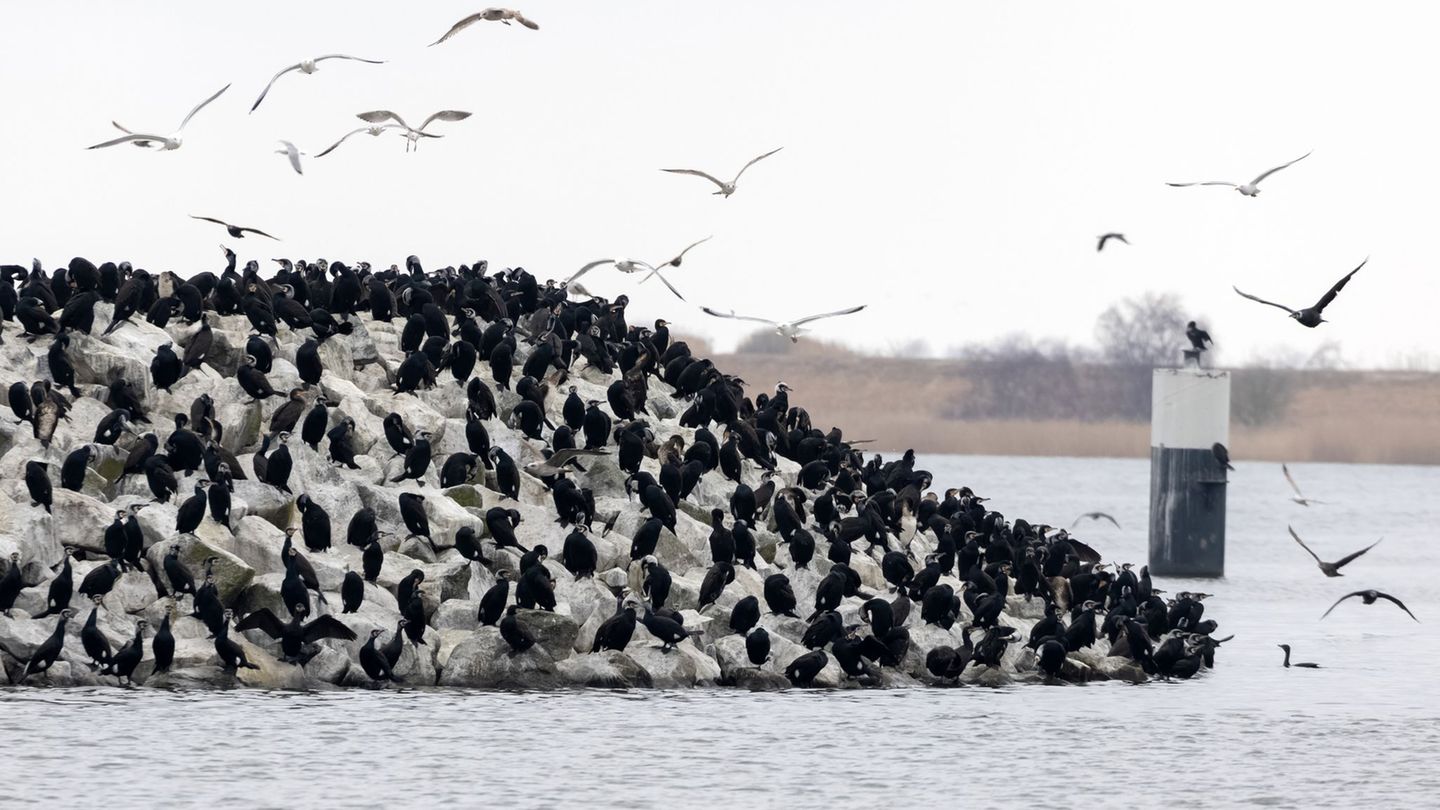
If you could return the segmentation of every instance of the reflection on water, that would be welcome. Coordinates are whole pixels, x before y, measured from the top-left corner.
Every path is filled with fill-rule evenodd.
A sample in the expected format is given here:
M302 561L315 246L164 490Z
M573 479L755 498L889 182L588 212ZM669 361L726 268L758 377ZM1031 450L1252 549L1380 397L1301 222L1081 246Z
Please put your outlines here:
M1188 587L1215 593L1206 612L1237 638L1223 647L1215 670L1189 683L753 694L730 691L509 693L438 691L291 693L175 693L113 689L0 691L0 734L6 802L99 802L108 807L235 804L253 808L376 804L535 807L568 805L845 807L932 803L1072 805L1078 789L1145 807L1161 804L1303 806L1427 806L1440 790L1440 708L1434 700L1440 669L1440 594L1435 583L1440 558L1431 527L1440 522L1440 472L1434 468L1322 465L1292 467L1309 495L1336 503L1307 510L1288 502L1277 464L1238 464L1231 482L1227 578L1200 583L1156 582L1171 591ZM1109 510L1124 527L1082 526L1082 536L1115 560L1144 561L1148 470L1146 461L937 457L921 459L941 487L967 482L1007 515L1065 525L1084 510ZM1383 535L1388 539L1337 579L1326 580L1284 531L1291 522L1323 558L1339 557ZM1424 623L1417 625L1392 606L1346 603L1322 623L1317 618L1340 594L1372 586L1400 595ZM1324 669L1283 670L1279 641Z

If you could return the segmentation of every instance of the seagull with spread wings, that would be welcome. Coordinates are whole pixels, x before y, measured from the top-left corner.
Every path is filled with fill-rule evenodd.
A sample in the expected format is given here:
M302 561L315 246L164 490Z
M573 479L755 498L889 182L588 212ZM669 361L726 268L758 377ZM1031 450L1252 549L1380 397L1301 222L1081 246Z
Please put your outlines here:
M279 241L279 239L267 233L255 228L236 226L215 218L191 215L192 218L213 223L218 224L225 228L231 237L237 239L244 238L244 234L248 232L252 233Z
M1097 252L1103 251L1108 241L1115 240L1126 245L1130 244L1124 234L1116 232L1108 232L1097 237Z
M728 197L734 193L739 179L748 168L761 160L781 151L782 146L763 154L747 162L730 182L724 182L703 171L692 169L663 169L664 172L694 175L707 179L720 188L712 194Z
M1322 315L1325 308L1335 299L1338 294L1346 285L1352 276L1368 262L1368 258L1333 285L1313 306L1298 310L1294 310L1285 305L1266 300L1239 290L1238 287L1231 287L1242 297L1264 304L1285 310L1302 325L1309 328L1315 328L1321 323L1326 322Z
M1285 478L1295 494L1290 500L1302 506L1308 506L1312 504L1322 504L1326 502L1314 499L1306 498L1288 469L1288 465L1282 463L1282 471Z
M358 118L369 123L379 125L391 118L403 130L407 141L407 152L414 148L418 147L418 142L421 137L441 137L425 132L426 127L434 121L458 121L463 120L471 116L470 112L451 110L444 110L434 113L424 120L418 128L412 128L398 114L388 110L378 110L357 114Z
M652 267L650 273L643 278L640 283L647 281L652 277L658 275L661 268L669 267L673 267L677 268L681 266L684 256L693 248L710 240L714 236L708 236L689 245L673 258L665 262L659 264Z
M325 60L336 59L350 60L370 64L384 64L384 60L374 60L343 54L329 54L310 59L306 59L285 68L276 73L265 87L250 109L251 114L256 110L278 79L290 72L299 70L302 74L314 74L318 69L318 63Z
M364 133L377 137L388 130L405 130L400 124L390 124L365 126L351 131L347 133L335 143L315 155L317 159L328 154L337 148L353 135ZM439 138L443 136L426 133L421 133L422 137Z
M653 276L658 277L677 298L684 301L683 295L659 272L660 268L673 265L678 266L684 255L691 248L711 238L706 236L706 239L692 244L674 258L657 266L641 260L630 258L611 258L596 260L586 264L565 282L566 288L586 295L590 295L575 283L579 278L597 267L612 265L622 273L630 274L649 271L649 273L642 282Z
M158 146L161 151L177 150L182 144L181 132L196 114L226 91L230 85L228 84L195 107L187 114L175 132L169 135L159 135L134 132L113 121L112 125L125 134L121 137L87 147L89 149L103 148L129 142L143 148L152 148Z
M1324 575L1331 578L1343 576L1339 569L1366 553L1383 539L1378 540L1374 543L1333 563L1323 561L1306 545L1292 528L1287 526L1292 537L1302 548L1314 558L1318 566Z
M856 313L866 308L866 304L837 311L808 316L791 322L777 322L766 319L720 312L707 307L701 307L702 311L712 316L716 317L761 323L773 327L776 334L789 339L793 342L797 342L800 335L805 334L808 330L801 328L806 324L823 319Z
M274 150L276 154L282 154L286 155L291 166L297 174L303 174L303 172L300 161L301 154L295 145L291 142L287 140L279 140L282 148Z
M1113 516L1103 512L1096 511L1094 512L1088 512L1081 515L1072 523L1072 529L1076 527L1082 520L1088 519L1096 521L1102 520L1106 520L1113 524L1117 529L1121 529L1120 525Z
M1413 619L1417 622L1419 621L1409 609L1398 599L1388 594L1373 589L1351 592L1340 598L1322 615L1322 619L1329 615L1339 604L1349 598L1358 596L1362 598L1363 604L1368 605L1374 604L1377 600L1382 599L1392 602L1402 609Z
M492 7L466 17L455 23L441 38L430 44L430 47L440 44L475 23L481 21L497 21L509 26L512 20L531 30L539 30L538 24L526 18L518 11L510 9Z
M1248 183L1239 184L1227 181L1209 181L1182 183L1166 183L1173 187L1185 187L1201 185L1211 185L1228 186L1234 188L1243 195L1249 197L1255 197L1261 192L1257 185L1271 175L1296 163L1308 156L1312 153L1310 151L1298 158L1264 172Z

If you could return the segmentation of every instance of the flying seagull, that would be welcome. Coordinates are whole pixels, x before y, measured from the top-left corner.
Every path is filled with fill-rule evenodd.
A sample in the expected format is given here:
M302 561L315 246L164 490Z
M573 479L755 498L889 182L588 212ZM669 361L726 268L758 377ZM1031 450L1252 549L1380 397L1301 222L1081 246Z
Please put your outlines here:
M366 133L376 137L388 130L401 130L406 129L398 124L386 124L384 125L372 125L356 129L349 132L336 142L321 152L315 155L317 159L330 153L352 136L357 134ZM443 136L426 133L421 133L422 137L439 138Z
M712 316L717 317L762 323L773 327L776 334L790 339L793 343L798 341L798 337L807 332L801 327L805 324L822 319L852 314L865 309L867 305L860 305L838 311L809 316L790 322L777 322L766 319L720 312L707 307L701 307L702 311Z
M480 12L468 16L455 23L441 38L430 44L430 48L441 43L478 21L498 21L508 26L512 20L532 30L539 30L539 25L526 18L519 12L515 10L502 8L488 8Z
M303 174L300 159L301 154L292 142L285 140L278 141L284 147L274 151L278 154L283 154L287 156L291 166L297 174Z
M191 215L192 218L213 223L218 224L225 228L231 237L237 239L244 238L244 233L248 232L252 233L279 241L278 238L260 230L254 228L235 226L215 218Z
M1254 197L1259 194L1258 184L1269 176L1298 162L1312 153L1308 151L1306 154L1289 162L1276 167L1264 172L1248 183L1244 184L1239 184L1227 181L1210 181L1183 183L1166 183L1173 187L1184 187L1200 185L1216 185L1233 187L1244 196Z
M1306 498L1291 475L1288 469L1288 465L1282 464L1282 471L1285 478L1295 493L1291 500L1300 505L1309 507L1312 503L1317 504L1325 503L1323 501Z
M1248 299L1285 310L1302 325L1312 329L1326 321L1322 316L1323 311L1335 298L1348 282L1352 276L1368 262L1368 257L1353 270L1333 285L1317 302L1314 306L1299 310L1294 310L1284 305L1262 299L1256 296L1241 291L1236 287L1231 287L1240 295Z
M1287 527L1293 539L1316 560L1317 564L1324 575L1331 578L1343 576L1339 569L1346 565L1367 552L1382 540L1378 540L1374 543L1335 562L1331 563L1323 561L1306 545L1292 528L1288 526Z
M693 248L710 240L714 236L708 236L687 246L677 255L673 258L665 262L659 264L652 267L651 271L641 281L642 284L647 281L652 277L658 275L661 268L670 267L680 267L684 256Z
M1128 245L1130 244L1124 234L1116 232L1110 232L1099 236L1096 248L1097 252L1103 251L1108 241L1113 239Z
M1102 519L1111 522L1117 529L1121 528L1115 518L1107 513L1095 511L1097 512L1088 512L1081 515L1072 523L1072 529L1076 527L1082 520L1088 519L1098 521Z
M1361 597L1365 605L1372 605L1379 599L1384 599L1394 603L1407 613L1413 619L1417 622L1419 621L1400 600L1390 595L1373 589L1353 592L1342 597L1321 616L1322 620L1342 602L1346 599L1357 596Z
M780 151L784 147L780 147L763 154L749 161L736 175L734 179L728 182L724 182L705 172L693 169L663 169L662 171L673 173L688 174L706 178L718 186L719 190L712 194L717 195L722 195L727 198L734 193L740 176L753 164Z
M384 64L384 60L372 60L344 54L328 54L311 59L307 59L285 68L276 73L262 91L252 106L250 113L255 111L264 99L277 80L286 73L297 70L304 74L312 74L317 71L319 62L330 59L340 59L356 61L371 64Z
M568 466L574 459L584 456L591 456L610 455L608 450L594 449L568 448L557 451L548 459L527 465L522 469L527 473L538 478L552 477L565 472Z
M1213 340L1209 335L1207 331L1200 329L1195 321L1191 321L1187 323L1186 336L1191 343L1194 351L1201 352L1205 351L1208 343L1213 345Z
M659 268L648 263L637 259L620 258L595 260L586 264L565 282L566 287L582 294L590 295L574 283L580 278L591 270L604 265L613 265L617 270L627 274L649 271L646 280L652 275L658 277L678 299L685 300L675 287L659 272ZM663 263L660 267L667 266Z
M461 121L471 116L470 112L451 110L442 110L431 115L417 128L412 128L397 114L388 110L378 110L357 114L358 118L372 124L380 124L388 119L393 119L400 127L404 129L407 140L407 152L418 145L419 137L438 137L424 131L429 124L436 120L445 121Z
M194 115L225 92L231 86L228 84L192 109L185 117L175 132L167 136L139 133L127 129L116 122L112 121L113 126L126 134L121 137L91 146L87 149L103 148L127 142L131 142L140 147L151 148L157 145L163 152L178 149L182 144L181 133Z

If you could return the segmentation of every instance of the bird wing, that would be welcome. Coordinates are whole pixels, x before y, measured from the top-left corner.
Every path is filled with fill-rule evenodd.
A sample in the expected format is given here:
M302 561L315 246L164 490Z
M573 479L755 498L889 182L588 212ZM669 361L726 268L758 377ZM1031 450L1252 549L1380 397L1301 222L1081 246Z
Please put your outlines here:
M737 315L732 312L727 314L702 306L702 311L712 316L723 318L741 320L767 324L773 327L778 325L778 323L767 319Z
M218 224L227 228L231 227L229 223L223 221L215 218L194 215L190 215L192 218L213 223Z
M248 232L269 238L273 240L280 241L278 238L258 229L246 227L237 228L241 233Z
M384 64L386 60L371 60L344 54L329 54L317 57L313 61L318 62L330 59L343 59L357 61L372 64Z
M772 155L784 148L780 147L758 156L746 163L736 175L731 184L737 183L741 175L751 166L759 161Z
M418 129L423 132L428 125L435 120L448 121L457 121L466 119L473 114L469 112L454 110L442 110L427 117Z
M1285 310L1293 315L1295 311L1284 305L1269 301L1247 293L1245 293L1232 285L1232 289L1240 295L1248 299Z
M1255 178L1251 183L1252 186L1257 185L1269 176L1300 161L1309 156L1312 152L1307 152L1306 154L1291 161L1264 172Z
M1173 187L1208 186L1216 185L1221 186L1238 187L1238 184L1226 181L1197 181L1199 182L1179 183L1166 182L1166 185Z
M377 110L357 114L357 117L365 121L376 124L384 122L388 119L392 119L407 130L410 129L409 125L397 114L392 111L386 110Z
M1388 594L1376 591L1377 596L1392 602L1406 612L1413 619L1418 622L1418 618L1398 599Z
M1297 496L1304 500L1304 495L1291 475L1286 464L1282 464L1282 471L1285 478Z
M117 138L87 147L87 149L94 149L107 147L130 141L162 141L167 139L163 136L160 136L137 133L131 133Z
M1338 294L1345 286L1353 275L1368 262L1368 257L1363 261L1353 270L1337 282L1330 289L1325 295L1320 298L1314 308L1316 312L1323 312L1324 308L1333 301Z
M656 276L680 301L685 301L683 296L664 276L659 273L658 269L652 268L650 275L646 277L647 279L651 276Z
M194 115L225 92L230 87L229 83L214 94L199 104L187 114L177 130L177 132L182 131Z
M1366 553L1384 539L1383 538L1370 545L1339 560L1335 564L1336 568L1340 568Z
M539 30L539 25L536 23L526 18L518 11L512 11L511 14L514 20L524 26L532 30Z
M356 134L364 133L369 131L370 127L363 127L351 131L347 133L340 139L320 153L315 155L316 158L322 157L335 149L350 137ZM388 126L396 126L394 125L385 125Z
M1315 559L1317 563L1321 563L1320 559L1301 539L1295 531L1291 527L1287 526L1289 532L1294 540Z
M442 43L484 17L484 11L467 16L455 23L444 35L426 47L431 47Z
M235 629L239 631L257 629L261 630L273 639L282 637L284 633L284 624L267 608L262 608L249 614L235 624Z
M673 173L688 174L702 177L712 182L723 190L726 187L724 183L708 173L699 170L691 169L662 169L662 171Z
M299 174L304 174L300 162L298 150L292 142L285 140L278 141L285 146L286 154L293 169Z
M253 112L262 102L275 82L286 73L300 68L301 64L297 63L283 69L275 74L262 91L252 106L250 112Z
M1322 620L1332 612L1340 603L1349 598L1357 596L1361 596L1365 593L1362 591L1357 591L1344 595L1334 603L1321 617Z
M808 316L797 320L792 323L793 326L799 326L806 323L826 318L841 316L856 313L866 308L867 305L860 305L854 307L832 312Z
M1112 523L1117 529L1122 529L1114 517L1104 512L1097 512L1092 515L1097 520L1102 518Z
M1096 550L1084 543L1072 537L1066 539L1082 562L1093 563L1099 563L1102 559L1101 555Z
M568 448L560 450L553 454L546 462L551 466L557 468L562 467L575 458L583 456L590 456L609 455L609 450L596 449Z
M658 266L663 267L667 265L674 265L678 266L684 256L693 248L710 240L714 236L712 235L692 243L686 247L676 256L670 260Z
M331 615L322 615L304 627L304 638L306 642L315 642L326 638L346 640L354 640L358 637L350 628Z
M603 259L590 262L585 265L565 282L567 285L594 268L606 264L614 264L616 260L610 259Z

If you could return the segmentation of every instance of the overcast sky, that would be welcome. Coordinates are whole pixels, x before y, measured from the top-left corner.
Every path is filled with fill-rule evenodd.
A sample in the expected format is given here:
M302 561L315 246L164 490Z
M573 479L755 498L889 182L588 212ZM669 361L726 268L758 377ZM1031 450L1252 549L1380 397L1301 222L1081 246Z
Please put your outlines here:
M436 48L425 47L479 2L79 2L0 4L0 24L10 35L1 53L0 262L56 264L77 254L185 274L222 268L221 240L247 258L322 257L387 265L415 252L429 268L482 259L559 279L593 258L625 256L660 262L691 241L713 234L671 278L693 303L781 320L866 302L865 313L820 325L818 335L874 350L922 338L937 350L1017 331L1090 343L1096 315L1117 298L1148 290L1178 292L1235 361L1280 350L1301 352L1335 339L1350 363L1393 365L1434 346L1429 315L1437 296L1440 117L1434 112L1435 10L1421 4L1237 3L968 3L527 1L521 8L542 30L482 22ZM282 137L313 154L359 124L355 112L389 107L415 123L439 108L474 112L407 156L400 138L358 136L297 176L273 149ZM662 316L725 347L748 330L676 302L661 288L608 270L588 280L599 295L631 294L635 321ZM178 152L84 148L117 135L109 121L168 134L193 105L230 81L232 89L193 119ZM1314 332L1233 294L1231 285L1296 306L1308 303L1367 255L1372 257ZM302 58L336 52L390 61L381 66L329 61L316 74L284 76L255 114L245 112L274 72ZM780 145L785 150L749 170L733 198L711 197L707 181L658 171L691 166L729 176L751 157ZM1224 188L1166 188L1165 181L1244 179L1314 149L1311 158L1268 179L1254 200ZM271 231L285 241L233 240L187 214L209 215ZM1122 230L1133 242L1095 254L1094 236Z

